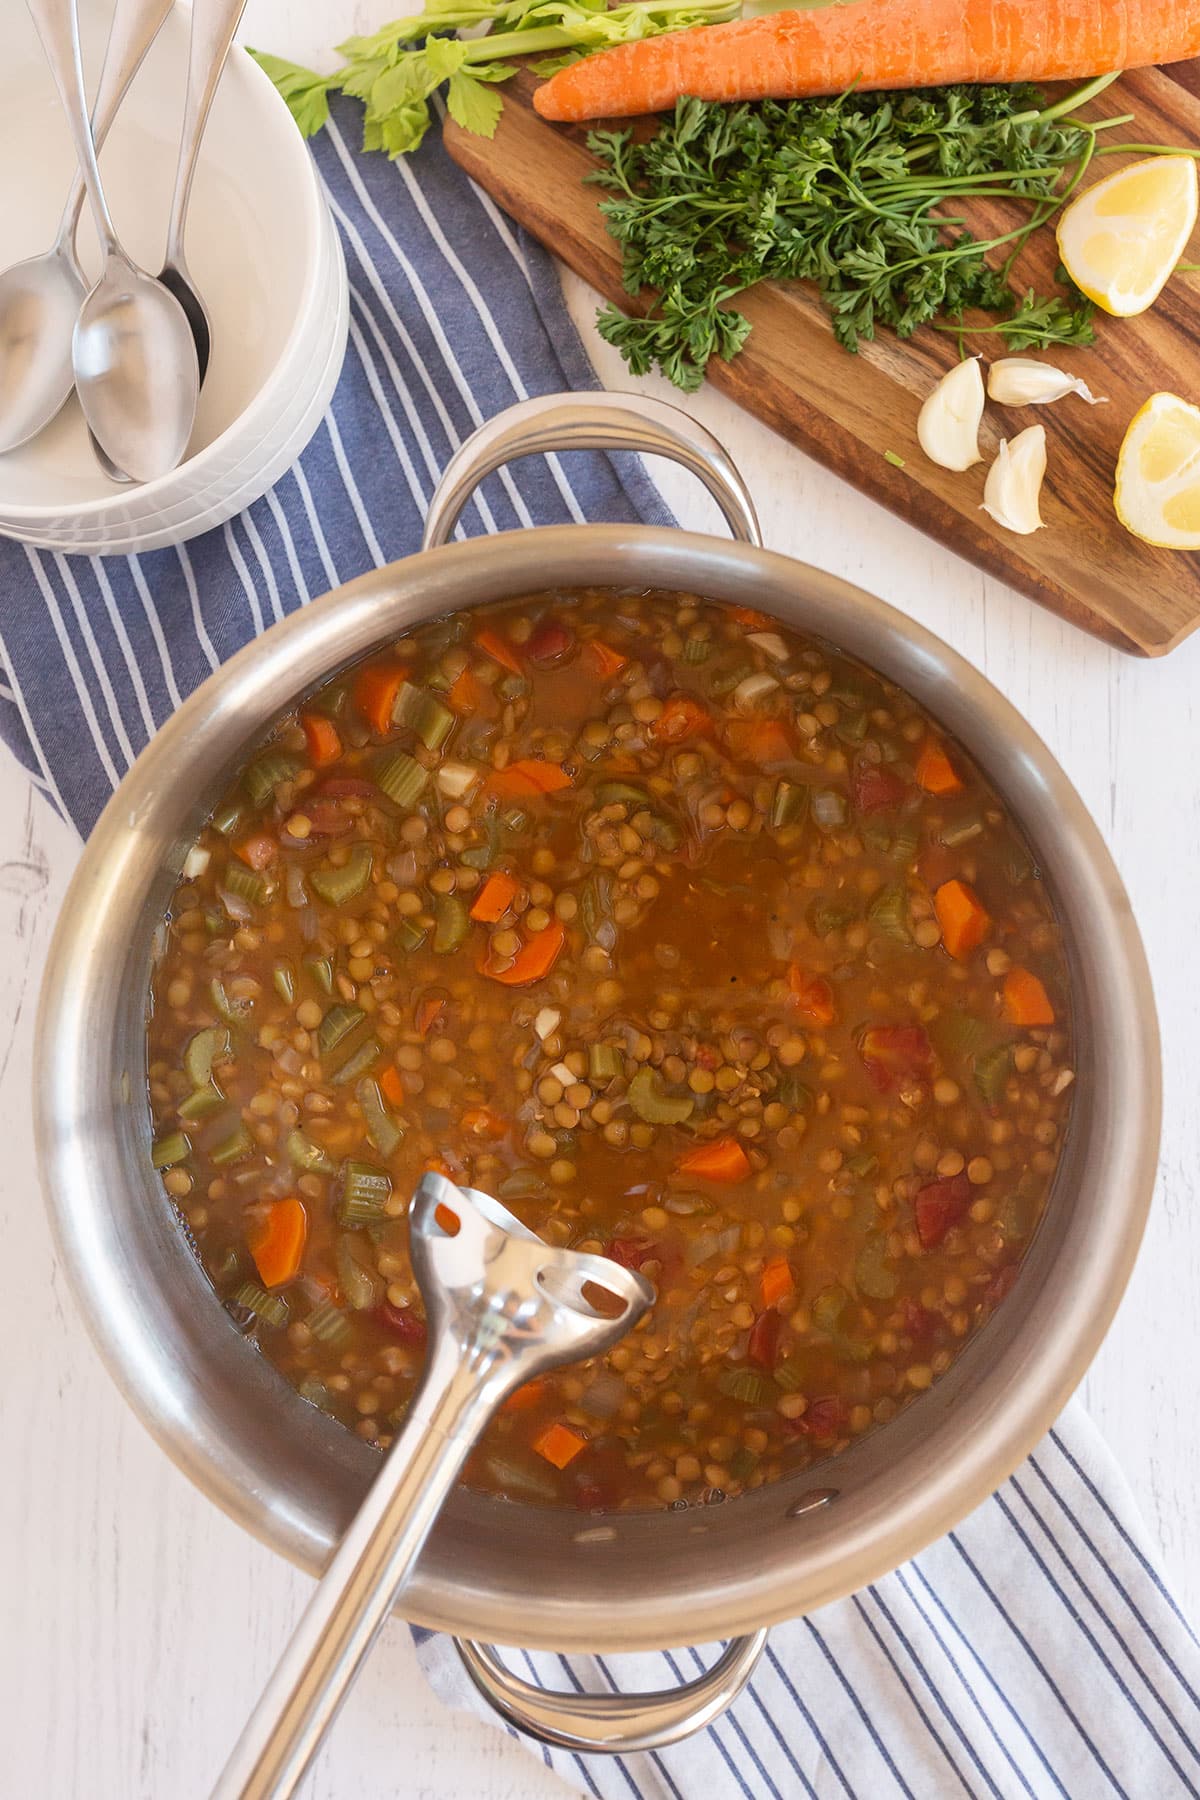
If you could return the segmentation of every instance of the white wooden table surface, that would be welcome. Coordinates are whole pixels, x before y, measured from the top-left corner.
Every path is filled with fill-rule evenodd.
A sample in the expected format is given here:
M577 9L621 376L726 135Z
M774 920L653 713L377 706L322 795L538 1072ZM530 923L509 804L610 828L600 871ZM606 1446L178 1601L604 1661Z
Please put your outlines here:
M93 1357L52 1254L38 1196L27 1084L37 987L54 918L79 850L76 838L0 752L0 1113L6 1144L0 1163L5 1371L0 1387L0 1793L60 1800L200 1800L302 1608L309 1583L241 1532L188 1485L135 1422ZM1120 1458L1191 1616L1200 1619L1200 1426L1194 1401L1200 1258L1200 1103L1196 1092L1200 1059L1200 639L1155 664L1127 659L1058 622L865 500L714 394L693 403L744 469L759 503L767 543L865 585L935 630L989 674L1050 744L1101 825L1129 885L1153 966L1165 1047L1166 1109L1160 1180L1149 1234L1125 1303L1084 1390L1093 1414ZM307 1799L546 1800L567 1790L502 1733L446 1713L425 1689L405 1628L388 1628L306 1785ZM396 10L391 0L250 0L243 38L296 60L311 61L350 32L375 28ZM571 280L570 304L608 386L624 386L622 365L590 332L592 297ZM678 472L663 472L662 485L684 523L717 530L714 513Z

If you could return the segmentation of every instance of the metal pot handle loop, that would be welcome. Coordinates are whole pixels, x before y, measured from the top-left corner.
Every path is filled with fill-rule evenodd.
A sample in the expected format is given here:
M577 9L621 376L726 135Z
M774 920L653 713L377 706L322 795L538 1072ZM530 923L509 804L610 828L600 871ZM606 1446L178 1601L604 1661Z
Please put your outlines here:
M423 538L424 550L446 543L475 487L487 476L506 463L529 455L588 449L664 455L697 475L718 503L736 540L761 547L762 538L752 499L738 471L716 438L681 409L650 397L619 393L541 395L515 404L484 423L458 449L449 462L431 500Z
M492 1647L456 1638L454 1644L475 1687L500 1715L519 1730L553 1746L577 1752L615 1754L664 1748L712 1724L741 1693L766 1645L768 1633L765 1629L733 1640L714 1666L699 1678L676 1689L626 1695L549 1692L510 1673Z

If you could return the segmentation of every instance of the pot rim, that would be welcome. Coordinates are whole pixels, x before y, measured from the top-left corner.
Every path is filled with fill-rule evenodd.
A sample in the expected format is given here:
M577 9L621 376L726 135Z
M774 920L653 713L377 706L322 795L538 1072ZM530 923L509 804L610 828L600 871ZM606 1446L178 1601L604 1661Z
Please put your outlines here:
M885 1429L919 1417L926 1456L907 1451L884 1501L869 1489L818 1516L804 1541L702 1585L606 1593L603 1614L588 1595L485 1583L436 1554L440 1525L402 1602L406 1616L433 1627L547 1648L647 1648L726 1637L821 1606L884 1574L948 1531L1004 1481L1051 1425L1093 1358L1123 1294L1148 1213L1157 1157L1161 1086L1156 1019L1146 959L1117 870L1080 798L1034 730L982 674L931 633L864 590L779 553L658 526L562 525L455 543L368 573L273 626L209 677L143 750L102 814L65 898L43 981L34 1064L36 1130L46 1199L59 1252L98 1352L144 1424L188 1476L242 1525L310 1571L321 1567L333 1535L270 1488L262 1469L235 1466L201 1394L172 1380L174 1345L123 1282L106 1185L91 1167L96 1125L113 1108L113 1073L93 1047L116 1002L103 994L105 944L150 944L142 915L154 874L174 880L198 823L230 771L301 694L422 619L523 592L585 587L666 587L759 606L853 654L907 688L978 758L1036 844L1056 843L1048 864L1056 892L1073 896L1065 922L1104 975L1085 994L1097 1108L1092 1130L1104 1163L1086 1195L1074 1195L1063 1230L1072 1259L1070 1290L1030 1273L1040 1233L1001 1312L1014 1329L971 1357L990 1328L977 1335L942 1382ZM692 1515L617 1515L583 1537L638 1546L667 1518L707 1531ZM795 1497L796 1483L783 1481L711 1513L762 1517L760 1496ZM802 1487L838 1474L877 1434L803 1477ZM465 1500L464 1512L500 1524L495 1503ZM534 1508L506 1508L514 1542ZM543 1510L530 1542L557 1531ZM212 755L208 777L196 778L201 745ZM1102 1109L1121 1091L1128 1104Z

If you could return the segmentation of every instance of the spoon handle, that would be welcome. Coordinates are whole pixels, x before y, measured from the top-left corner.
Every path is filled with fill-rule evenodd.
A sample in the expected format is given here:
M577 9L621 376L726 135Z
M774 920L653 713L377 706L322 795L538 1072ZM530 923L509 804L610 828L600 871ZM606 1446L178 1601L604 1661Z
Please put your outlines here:
M193 0L188 76L178 163L168 226L165 259L167 265L182 266L186 219L198 154L212 104L233 39L247 0Z
M66 115L100 239L106 256L120 249L103 191L89 119L79 37L77 0L27 0L28 9L37 30Z
M175 0L118 0L111 26L100 79L91 114L92 135L97 152L101 149L131 83L173 5ZM60 222L56 243L73 243L86 193L84 178L77 167Z
M474 1375L458 1365L456 1345L445 1339L376 1480L327 1567L212 1792L211 1800L288 1800L341 1706L362 1662L383 1627L479 1433L507 1391L496 1379L476 1387Z

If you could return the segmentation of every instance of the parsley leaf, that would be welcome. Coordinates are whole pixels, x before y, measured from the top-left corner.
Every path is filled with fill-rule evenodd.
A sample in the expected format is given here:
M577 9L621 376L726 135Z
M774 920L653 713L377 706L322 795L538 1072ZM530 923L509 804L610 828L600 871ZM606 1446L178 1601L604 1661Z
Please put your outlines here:
M624 286L653 303L638 317L608 305L597 315L600 334L619 349L635 375L656 367L684 391L695 391L712 356L734 356L745 342L750 323L732 306L739 294L763 279L812 281L828 313L836 340L851 353L885 328L904 338L926 324L967 337L979 331L999 334L1011 350L1092 342L1092 306L1059 271L1060 292L1012 291L1009 272L1028 237L1048 221L1074 190L1096 149L1097 129L1074 115L1105 83L1097 81L1050 107L1029 84L864 94L852 90L833 99L733 105L682 99L648 139L636 142L629 131L592 131L587 142L600 167L587 178L608 190L599 207L622 252ZM963 202L1010 202L1011 226L979 242L961 224Z

